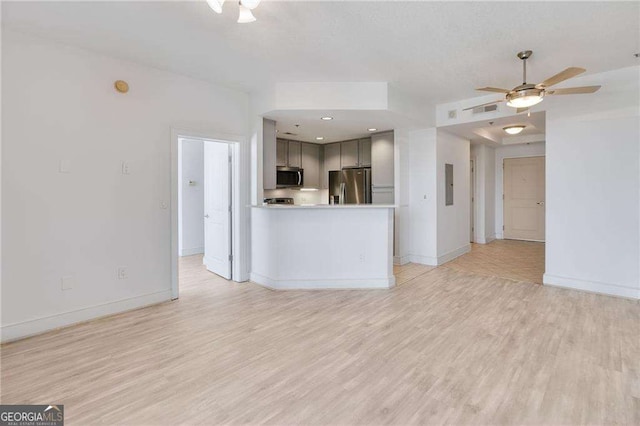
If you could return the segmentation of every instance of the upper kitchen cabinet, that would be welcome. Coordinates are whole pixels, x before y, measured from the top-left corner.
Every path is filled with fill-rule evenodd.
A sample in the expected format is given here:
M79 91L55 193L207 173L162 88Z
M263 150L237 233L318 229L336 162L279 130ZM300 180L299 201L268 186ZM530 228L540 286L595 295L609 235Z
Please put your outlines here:
M301 167L301 142L295 141L288 141L288 167Z
M341 168L350 167L359 167L358 150L358 140L352 140L350 141L346 141L341 143Z
M281 139L277 139L276 148L276 166L281 167L287 167L288 163L288 141Z
M358 167L371 167L371 138L364 138L362 139L346 141L341 143L341 168Z
M281 167L301 167L301 142L282 139L277 139L276 148L276 166Z
M301 143L301 166L304 172L304 188L312 188L319 189L321 186L321 146L316 144L308 143Z
M341 143L331 143L323 146L324 150L324 160L323 167L322 184L322 188L328 188L328 171L337 171L341 169Z
M372 142L371 138L366 138L364 139L359 139L358 143L359 163L359 167L370 167L372 163L371 157L372 147Z

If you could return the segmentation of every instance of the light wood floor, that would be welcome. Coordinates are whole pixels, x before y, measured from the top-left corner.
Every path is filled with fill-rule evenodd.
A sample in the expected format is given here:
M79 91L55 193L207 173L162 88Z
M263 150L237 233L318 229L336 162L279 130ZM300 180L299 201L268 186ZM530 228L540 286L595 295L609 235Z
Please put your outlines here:
M463 271L452 267L426 268L411 264L398 270L403 284L389 291L308 291L274 292L249 283L231 284L205 271L198 256L182 259L181 300L79 325L6 345L1 347L1 403L63 403L68 424L174 425L179 424L525 424L640 424L640 305L633 301L540 286Z
M445 265L446 267L462 271L533 283L542 284L545 265L545 243L508 240L496 240L488 244L472 244L472 249L470 253L461 256Z

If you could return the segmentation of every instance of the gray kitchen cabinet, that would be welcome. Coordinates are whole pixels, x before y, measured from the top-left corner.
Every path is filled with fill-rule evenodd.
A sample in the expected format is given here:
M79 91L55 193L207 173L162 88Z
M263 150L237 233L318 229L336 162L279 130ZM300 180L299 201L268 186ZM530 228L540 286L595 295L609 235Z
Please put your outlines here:
M321 186L321 177L320 173L321 169L321 146L316 144L308 143L301 143L301 166L304 171L304 188L312 188L319 189Z
M301 142L295 141L288 141L288 167L301 167Z
M372 143L371 138L365 138L363 139L359 139L358 148L358 159L359 157L358 165L361 167L371 167L371 151Z
M395 180L394 171L394 133L392 131L372 135L371 161L372 177L372 196L374 204L392 204L394 201L394 184Z
M358 167L358 140L353 140L349 141L341 142L341 168L350 167Z
M281 139L277 139L276 144L276 166L281 167L287 167L288 163L288 141Z
M323 146L324 151L323 173L321 182L324 189L328 188L328 171L339 171L341 168L341 143L331 143Z

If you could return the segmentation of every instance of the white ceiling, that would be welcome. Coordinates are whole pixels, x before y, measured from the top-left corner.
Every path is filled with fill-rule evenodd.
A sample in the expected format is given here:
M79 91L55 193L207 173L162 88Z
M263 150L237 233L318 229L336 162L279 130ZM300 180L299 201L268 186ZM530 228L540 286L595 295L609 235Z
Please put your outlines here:
M520 83L521 65L514 53L530 48L535 52L529 63L530 80L537 82L569 66L582 66L592 73L638 64L633 54L640 51L639 24L640 2L402 2L390 1L368 2L307 2L263 1L255 12L258 21L251 24L237 24L237 5L228 1L221 16L212 12L204 1L184 2L2 2L2 26L122 58L252 92L275 82L344 81L387 81L433 105L478 96L473 87L489 85L510 88Z
M530 114L524 113L508 117L495 118L479 121L440 127L438 128L445 131L470 140L472 144L478 143L496 146L513 143L518 140L521 143L526 143L526 136L540 135L540 138L533 138L536 140L543 140L546 129L545 126L545 111ZM525 129L516 136L511 136L504 131L504 126L525 125Z
M369 136L374 133L401 127L406 124L407 119L389 111L378 111L364 110L346 111L342 110L338 111L288 110L290 111L277 111L266 114L266 118L275 120L279 138L291 139L322 144ZM332 121L324 121L320 118L327 116L333 117ZM368 128L375 128L376 132L369 132ZM317 140L316 137L323 137L323 140ZM284 132L294 133L294 135L288 135Z

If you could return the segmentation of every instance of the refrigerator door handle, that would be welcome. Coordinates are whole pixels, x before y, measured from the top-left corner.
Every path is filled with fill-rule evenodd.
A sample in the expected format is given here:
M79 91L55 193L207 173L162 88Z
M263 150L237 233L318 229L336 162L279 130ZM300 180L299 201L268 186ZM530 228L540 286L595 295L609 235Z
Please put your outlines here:
M339 200L339 204L345 204L346 189L346 185L343 181L340 185L340 191Z
M365 200L365 204L371 204L372 202L371 185L371 175L369 170L365 170L365 176L364 180L365 186L364 190Z

